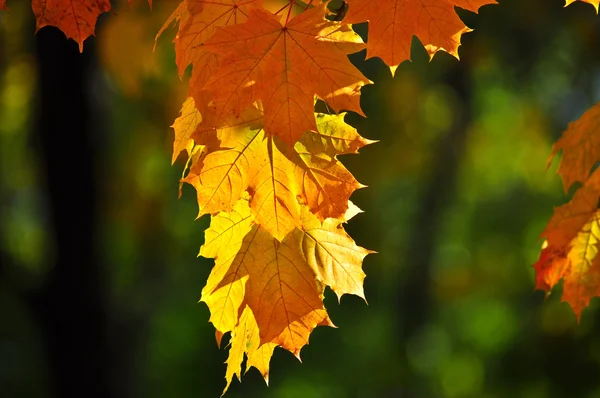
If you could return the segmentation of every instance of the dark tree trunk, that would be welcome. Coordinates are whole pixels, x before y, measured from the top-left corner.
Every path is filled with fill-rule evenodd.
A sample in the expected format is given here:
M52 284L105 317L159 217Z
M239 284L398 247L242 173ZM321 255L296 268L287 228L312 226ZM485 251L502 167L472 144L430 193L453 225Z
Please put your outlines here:
M96 253L95 240L97 218L95 157L93 116L91 87L94 56L93 47L88 41L84 52L80 55L76 44L55 28L43 28L36 36L39 73L38 116L34 137L40 148L41 169L45 180L48 208L55 251L51 269L46 282L34 296L33 307L43 334L54 397L94 396L113 397L109 382L110 356L107 334L108 315L104 274Z
M455 197L456 181L468 136L468 128L471 123L469 76L468 62L454 63L445 76L446 83L453 88L460 100L454 122L447 133L440 137L433 151L435 163L418 202L419 206L412 223L412 233L406 260L411 269L399 289L400 339L404 347L408 342L425 324L431 318L432 294L430 290L431 280L431 269L436 247L438 247L439 232L445 213ZM416 375L408 373L406 383L418 385Z

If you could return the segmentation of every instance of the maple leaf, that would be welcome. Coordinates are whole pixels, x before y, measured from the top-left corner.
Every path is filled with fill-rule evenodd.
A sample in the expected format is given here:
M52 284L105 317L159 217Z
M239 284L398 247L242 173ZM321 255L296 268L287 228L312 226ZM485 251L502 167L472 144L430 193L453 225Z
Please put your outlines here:
M222 212L213 216L210 227L205 231L206 238L200 252L202 256L215 259L215 265L202 292L201 300L207 304L211 313L210 320L221 335L231 331L231 346L226 371L227 389L235 373L239 378L244 354L248 356L247 367L256 366L267 381L268 363L275 346L281 346L298 356L302 347L308 343L309 335L316 326L333 326L322 303L324 286L330 286L339 297L343 294L354 294L364 298L363 285L364 274L361 267L364 257L372 252L356 245L343 229L339 219L328 219L321 223L307 208L303 208L303 228L295 228L281 242L260 225L254 223L252 213L247 199L241 198L231 212Z
M570 202L557 208L542 235L547 240L538 261L534 266L536 270L536 288L548 292L558 283L560 279L564 279L563 292L563 301L568 301L578 318L584 307L588 305L590 299L598 294L600 290L600 267L596 258L599 234L598 223L598 218L600 214L597 209L600 196L600 169L597 169L574 195Z
M579 1L593 5L595 7L597 14L599 9L600 4L600 0L566 0L566 5L564 6L567 6L577 1Z
M193 67L191 86L201 88L207 82L208 78L216 69L218 62L218 57L204 49L204 44L215 32L217 28L243 22L247 19L247 7L251 5L261 5L262 0L183 0L167 20L156 36L156 41L174 20L179 22L179 28L175 39L176 63L181 77L186 69L191 63ZM203 101L199 101L197 105L202 105Z
M360 37L345 25L324 19L327 5L323 3L298 15L287 22L282 24L277 16L258 8L251 8L246 22L219 29L205 44L205 50L218 54L223 58L216 73L211 77L204 88L212 93L217 115L239 114L254 102L260 100L264 109L264 121L266 134L278 136L292 146L307 130L317 130L313 109L315 95L326 101L336 112L345 109L362 114L359 103L360 89L363 85L371 83L351 64L346 55L361 50L363 45Z
M97 19L100 14L110 11L111 7L109 0L32 0L32 6L34 14L36 18L36 32L40 29L46 26L54 26L63 31L67 38L71 38L77 42L79 46L79 50L83 52L83 43L86 38L94 34Z
M226 375L226 386L222 394L226 392L235 374L241 382L241 366L245 355L247 356L246 371L253 367L257 368L267 383L268 385L269 367L269 363L276 345L273 343L267 343L260 345L259 330L251 308L245 305L238 324L235 329L231 332L230 347L228 358L226 362L227 366Z
M552 152L548 162L549 164L558 151L562 151L562 156L558 172L562 178L565 192L567 192L573 183L578 181L582 182L587 179L593 166L600 161L600 102L585 112L577 121L570 123L567 129L558 141L554 144Z
M302 230L297 229L293 231L293 240L299 244L301 252L306 262L311 268L320 282L332 289L339 299L345 294L354 294L364 299L363 283L365 276L361 266L363 260L366 255L374 252L358 246L343 229L342 223L351 218L354 214L348 214L344 221L334 218L329 218L321 222L307 209L303 208Z
M462 34L471 31L460 19L453 8L456 6L476 13L482 5L495 4L496 0L346 0L350 7L343 21L351 24L369 21L369 33L367 45L367 58L380 57L390 68L393 75L400 63L410 59L410 49L413 36L417 36L431 57L440 50L445 51L458 58L458 50Z
M589 303L591 298L600 295L600 263L597 255L600 236L600 213L596 212L582 228L580 232L571 244L572 247L567 256L568 264L565 270L564 279L562 300L568 302L579 320L582 311Z
M194 143L192 136L195 133L198 126L202 121L202 116L196 108L194 100L192 97L188 97L185 101L182 107L180 116L176 119L171 127L174 129L175 136L173 144L173 149L172 162L173 164L182 151L188 151L188 156L190 153L190 146Z
M596 211L587 220L565 250L557 250L549 246L543 249L540 259L534 266L537 273L536 277L537 281L536 288L548 291L562 279L564 280L562 301L569 303L579 321L583 309L588 306L592 297L600 296L600 257L597 256L600 239L600 212Z
M191 166L190 171L184 181L195 187L200 208L199 216L220 211L230 211L246 191L250 194L250 205L256 221L280 241L295 227L301 225L301 205L305 205L320 219L343 217L348 208L348 199L355 190L362 187L345 167L334 157L338 154L355 153L361 147L369 143L343 121L344 115L317 115L319 121L317 132L307 132L292 148L280 142L278 138L266 136L263 130L251 125L257 121L258 114L251 114L246 125L243 121L238 125L219 129L217 134L220 140L220 146L209 150L207 155Z
M600 168L592 174L583 187L576 191L570 202L554 209L554 213L541 237L546 237L552 246L565 247L577 234L580 229L589 219L596 210L600 196Z
M298 243L292 233L280 242L261 226L251 222L251 212L247 200L241 199L232 213L222 212L212 218L211 225L207 232L208 247L202 246L201 255L211 257L216 254L215 266L203 291L201 300L207 303L211 312L211 322L223 333L230 331L237 322L239 309L245 300L255 316L259 331L261 343L274 343L287 349L298 356L301 348L308 343L308 335L318 325L332 325L323 306L323 286L315 277L315 273L296 248ZM224 251L225 255L221 253L223 244L227 246Z

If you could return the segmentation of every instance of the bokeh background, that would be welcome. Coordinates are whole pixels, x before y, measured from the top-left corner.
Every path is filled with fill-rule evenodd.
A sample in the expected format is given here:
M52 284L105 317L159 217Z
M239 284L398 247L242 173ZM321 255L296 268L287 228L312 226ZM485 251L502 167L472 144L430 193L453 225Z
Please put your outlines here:
M379 252L365 259L367 303L345 295L340 304L328 290L325 303L339 329L317 328L302 353L302 365L287 351L276 349L268 388L256 370L248 371L242 384L233 381L227 397L337 398L342 397L457 398L461 397L584 398L600 397L600 310L595 299L578 324L568 305L560 302L560 288L547 297L534 290L533 265L541 248L539 237L554 207L568 200L555 173L557 162L545 170L552 144L567 126L600 99L600 19L589 4L577 3L563 9L564 0L501 0L499 5L482 7L479 16L459 9L459 16L476 31L464 36L460 62L441 52L430 62L418 40L413 41L413 61L401 64L394 78L379 59L364 60L364 51L350 58L376 84L363 88L362 103L367 119L350 114L347 118L365 137L381 141L341 160L369 188L358 191L351 199L365 211L346 226L358 244ZM100 18L96 37L86 41L83 54L55 28L43 28L36 36L29 0L9 0L10 13L0 13L0 397L219 397L224 386L226 350L217 347L207 308L197 301L213 262L197 256L209 218L195 220L197 209L193 188L186 186L178 200L178 184L185 158L171 166L172 124L186 95L186 78L177 77L172 42L176 29L167 30L153 53L154 37L177 1L155 0L152 12L143 1L115 3L114 12ZM363 35L367 26L356 27Z

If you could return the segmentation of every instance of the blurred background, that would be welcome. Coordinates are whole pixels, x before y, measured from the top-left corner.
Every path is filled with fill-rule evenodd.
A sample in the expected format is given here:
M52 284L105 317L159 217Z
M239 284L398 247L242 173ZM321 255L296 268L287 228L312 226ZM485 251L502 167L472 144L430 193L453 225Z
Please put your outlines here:
M275 350L268 388L255 368L245 375L243 385L233 381L227 397L335 398L342 397L456 398L460 397L585 398L600 397L600 310L595 299L578 323L557 289L545 300L543 292L534 292L533 265L542 245L538 238L555 207L568 200L555 173L557 162L545 170L552 144L569 124L600 99L600 19L590 5L578 2L564 9L564 0L501 0L499 5L483 7L478 15L458 9L459 15L475 32L464 35L460 62L441 52L430 62L420 42L413 40L413 61L401 64L394 78L379 59L364 60L364 51L350 58L376 84L363 88L362 103L367 119L352 114L346 119L366 137L381 141L341 160L367 186L351 199L365 211L346 226L357 243L380 253L365 258L367 303L345 295L340 304L328 290L325 303L338 329L317 328L302 353L302 365L285 350ZM152 12L144 2L115 2L113 13L100 18L96 37L86 40L83 54L55 28L43 28L36 36L30 1L12 0L0 17L0 389L1 397L218 397L223 389L227 350L217 348L206 305L197 302L213 261L196 257L209 219L194 220L197 210L193 188L186 186L178 200L178 183L185 159L171 166L172 124L186 95L186 79L177 77L172 42L176 29L166 31L153 53L154 36L178 2L155 0ZM364 36L367 26L355 27Z

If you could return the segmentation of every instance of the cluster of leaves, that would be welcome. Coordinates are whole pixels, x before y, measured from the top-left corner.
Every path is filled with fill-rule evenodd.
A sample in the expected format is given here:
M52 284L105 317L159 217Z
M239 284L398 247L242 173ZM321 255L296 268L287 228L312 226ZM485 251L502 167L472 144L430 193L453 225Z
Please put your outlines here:
M350 0L344 19L332 15L327 2L299 3L292 0L273 13L264 8L261 0L184 0L168 20L159 35L175 20L179 25L175 40L176 60L181 75L191 63L192 67L188 97L175 124L174 161L181 151L187 151L189 168L182 181L195 187L201 215L212 214L212 220L200 254L215 259L215 265L200 298L208 305L218 342L227 331L231 334L226 376L227 387L235 374L240 377L243 358L247 357L246 368L256 367L267 380L269 359L278 345L298 356L316 325L333 325L323 305L324 288L328 286L340 297L344 294L354 294L364 298L362 260L370 252L356 245L344 230L343 224L359 211L349 200L351 193L362 186L337 159L338 155L354 153L369 142L344 122L344 114L315 113L315 101L322 100L336 113L346 109L362 114L359 101L361 86L372 83L348 61L347 55L365 49L363 41L352 29L351 23L371 21L367 57L379 56L394 72L398 64L409 58L412 37L417 34L432 56L441 49L456 56L461 34L469 30L455 14L455 4L474 11L489 1L388 1Z
M563 280L563 291L562 300L569 304L579 319L584 308L588 306L592 298L600 295L600 256L597 256L600 245L600 170L597 166L600 161L600 102L583 114L579 120L570 124L559 140L554 145L548 164L558 152L562 150L562 157L558 172L562 178L564 189L567 194L576 183L581 183L569 202L556 208L541 237L545 238L539 260L534 265L536 272L536 288L545 291L549 294L554 286ZM600 0L580 0L594 6L598 14ZM572 4L576 0L567 0L566 5Z
M367 48L367 57L380 57L394 73L400 63L409 59L412 36L418 36L431 56L441 50L457 56L461 35L469 30L455 13L455 6L476 12L482 5L496 3L492 0L347 0L334 16L327 1L288 1L277 11L267 9L261 0L183 0L158 33L157 38L174 22L179 26L175 39L176 61L181 76L192 65L188 96L174 125L175 134L173 161L184 151L189 156L182 181L195 187L201 216L209 213L212 218L200 254L216 261L200 299L208 305L219 345L223 335L230 332L230 348L226 372L227 388L235 374L240 378L244 356L247 370L254 365L268 381L269 363L275 347L283 347L298 356L313 329L320 325L333 326L323 304L324 288L329 286L337 296L353 294L364 298L362 260L371 251L357 246L342 225L361 211L348 200L361 185L340 162L337 155L352 154L373 141L362 138L355 129L344 122L344 110L363 114L360 107L360 87L373 83L349 62L347 55ZM110 0L32 0L38 29L49 24L58 27L82 47L84 39L93 34L97 16L110 10ZM367 45L352 29L352 24L371 21ZM336 113L315 113L315 103L320 100Z
M226 371L227 389L234 375L241 377L242 361L247 357L246 368L256 367L268 381L269 363L275 347L283 347L298 356L314 327L321 325L333 326L322 302L325 287L329 286L337 295L354 294L364 298L362 260L371 251L357 246L342 225L361 211L348 200L361 185L340 162L337 155L352 154L373 141L362 138L355 129L345 123L343 110L360 113L360 87L371 83L346 57L367 47L367 57L380 57L394 73L400 63L410 58L411 39L416 35L431 56L443 50L457 57L462 34L470 31L455 13L455 6L475 12L495 0L345 0L334 14L328 1L286 1L278 11L268 10L261 0L182 0L158 34L157 38L173 23L179 25L175 39L176 61L180 75L192 64L188 96L174 125L175 134L173 161L184 151L189 158L181 181L195 187L201 216L209 213L212 218L200 255L216 260L200 299L208 305L219 345L223 335L230 332L230 348ZM564 300L569 302L578 316L600 289L600 214L597 208L600 197L600 170L593 170L600 158L597 130L600 118L600 105L595 106L569 127L552 152L564 152L560 169L566 191L576 182L583 183L570 202L557 208L543 235L548 240L536 265L538 288L549 291L560 279L564 279ZM82 47L85 39L94 33L97 17L111 8L110 0L31 0L39 29L50 24L59 28ZM369 22L369 35L366 45L353 30L351 24ZM336 113L315 113L315 102L321 100ZM591 4L598 10L600 0L579 0ZM6 0L0 0L0 9L7 10ZM566 0L567 6L577 0Z
M562 278L563 282L563 293L562 300L568 302L579 319L583 309L587 306L592 298L600 295L600 258L597 254L600 243L600 212L598 208L600 197L600 170L595 166L600 160L600 103L585 112L578 121L571 123L560 139L554 144L552 158L558 151L562 151L562 157L558 172L561 176L566 193L576 183L582 183L569 202L555 209L554 213L542 235L545 239L542 252L538 261L534 266L536 270L536 288L549 292Z

